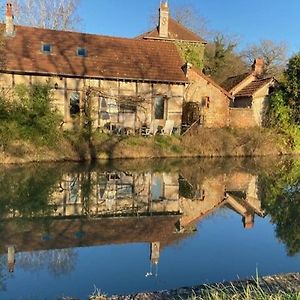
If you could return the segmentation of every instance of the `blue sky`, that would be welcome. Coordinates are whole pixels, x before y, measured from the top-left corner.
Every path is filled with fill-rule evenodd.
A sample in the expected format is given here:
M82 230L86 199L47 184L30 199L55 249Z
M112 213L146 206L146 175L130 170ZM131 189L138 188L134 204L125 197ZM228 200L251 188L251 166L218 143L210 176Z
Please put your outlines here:
M242 48L250 43L255 43L262 39L270 39L278 42L283 41L287 43L290 54L300 51L300 0L254 0L250 1L242 0L169 0L169 7L179 5L190 4L208 21L208 25L211 29L223 32L228 35L238 36ZM151 16L156 12L159 6L159 0L82 0L79 9L79 13L83 21L82 26L83 31L99 34L127 37L133 37L149 29Z

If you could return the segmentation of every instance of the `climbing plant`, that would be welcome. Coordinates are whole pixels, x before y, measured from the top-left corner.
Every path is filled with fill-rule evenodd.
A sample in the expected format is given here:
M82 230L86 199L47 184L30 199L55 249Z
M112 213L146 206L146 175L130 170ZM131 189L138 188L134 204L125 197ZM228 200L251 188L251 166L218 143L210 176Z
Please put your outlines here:
M177 47L180 53L183 60L202 70L204 65L204 52L205 46L201 43L194 43L179 41L181 42L176 42Z

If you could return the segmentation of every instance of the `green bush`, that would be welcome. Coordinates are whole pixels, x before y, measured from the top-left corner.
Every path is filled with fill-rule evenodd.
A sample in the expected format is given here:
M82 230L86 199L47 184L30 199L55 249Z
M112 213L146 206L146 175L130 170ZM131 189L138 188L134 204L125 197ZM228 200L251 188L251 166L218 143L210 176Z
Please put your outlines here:
M57 141L61 134L58 128L61 118L52 105L53 97L50 87L46 85L34 85L30 86L20 85L14 89L14 96L9 99L4 95L0 95L0 144L4 146L17 139L29 140L37 144L48 145L52 145Z
M284 87L281 87L271 95L268 116L267 124L268 126L276 129L287 137L287 142L289 146L296 150L300 150L300 128L295 122L293 115L294 115L293 109L287 105L287 100L288 96L286 92Z

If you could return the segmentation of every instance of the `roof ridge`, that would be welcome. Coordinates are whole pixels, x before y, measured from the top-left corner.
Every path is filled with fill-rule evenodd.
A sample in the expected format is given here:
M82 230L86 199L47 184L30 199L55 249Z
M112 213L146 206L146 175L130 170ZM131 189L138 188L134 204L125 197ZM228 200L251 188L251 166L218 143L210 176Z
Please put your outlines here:
M247 72L246 72L239 74L227 77L225 80L225 81L229 79L234 78L248 74L246 75L253 75L253 72L249 71Z
M129 37L123 37L117 36L107 35L92 33L76 31L66 30L60 30L48 28L43 28L34 26L30 26L20 25L16 24L15 26L17 31L18 28L23 29L35 30L52 32L63 33L71 34L82 35L89 37L99 37L117 40L123 40L135 42L137 41L141 42L145 42L145 41L149 42L153 42L152 40L144 39L140 39ZM4 23L0 23L0 26L5 26L5 24ZM164 42L166 41L161 41Z

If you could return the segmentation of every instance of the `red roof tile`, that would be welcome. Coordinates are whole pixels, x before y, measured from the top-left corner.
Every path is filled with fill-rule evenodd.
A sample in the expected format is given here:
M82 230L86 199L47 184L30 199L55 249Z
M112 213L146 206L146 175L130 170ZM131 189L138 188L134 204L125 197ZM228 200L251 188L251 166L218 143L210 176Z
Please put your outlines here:
M173 40L180 40L185 41L198 42L206 44L206 41L204 40L196 34L179 23L171 18L169 18L169 34L168 39ZM145 33L138 36L137 39L152 39L150 38L157 39L161 39L166 40L166 38L161 38L159 37L159 33L158 26L151 31Z
M235 96L236 98L239 97L251 97L261 88L268 84L274 80L274 78L267 78L265 79L258 79L253 81L248 85L237 93Z
M19 72L62 75L114 79L128 79L152 81L179 82L185 82L187 81L181 68L183 64L175 45L167 42L158 43L154 41L150 41L111 37L64 31L59 31L29 27L20 26L16 26L16 37L6 38L5 54L6 70L10 72ZM51 54L46 54L41 51L42 43L48 43L52 45L53 50ZM86 57L79 57L76 53L78 47L82 47L86 49L88 53Z

